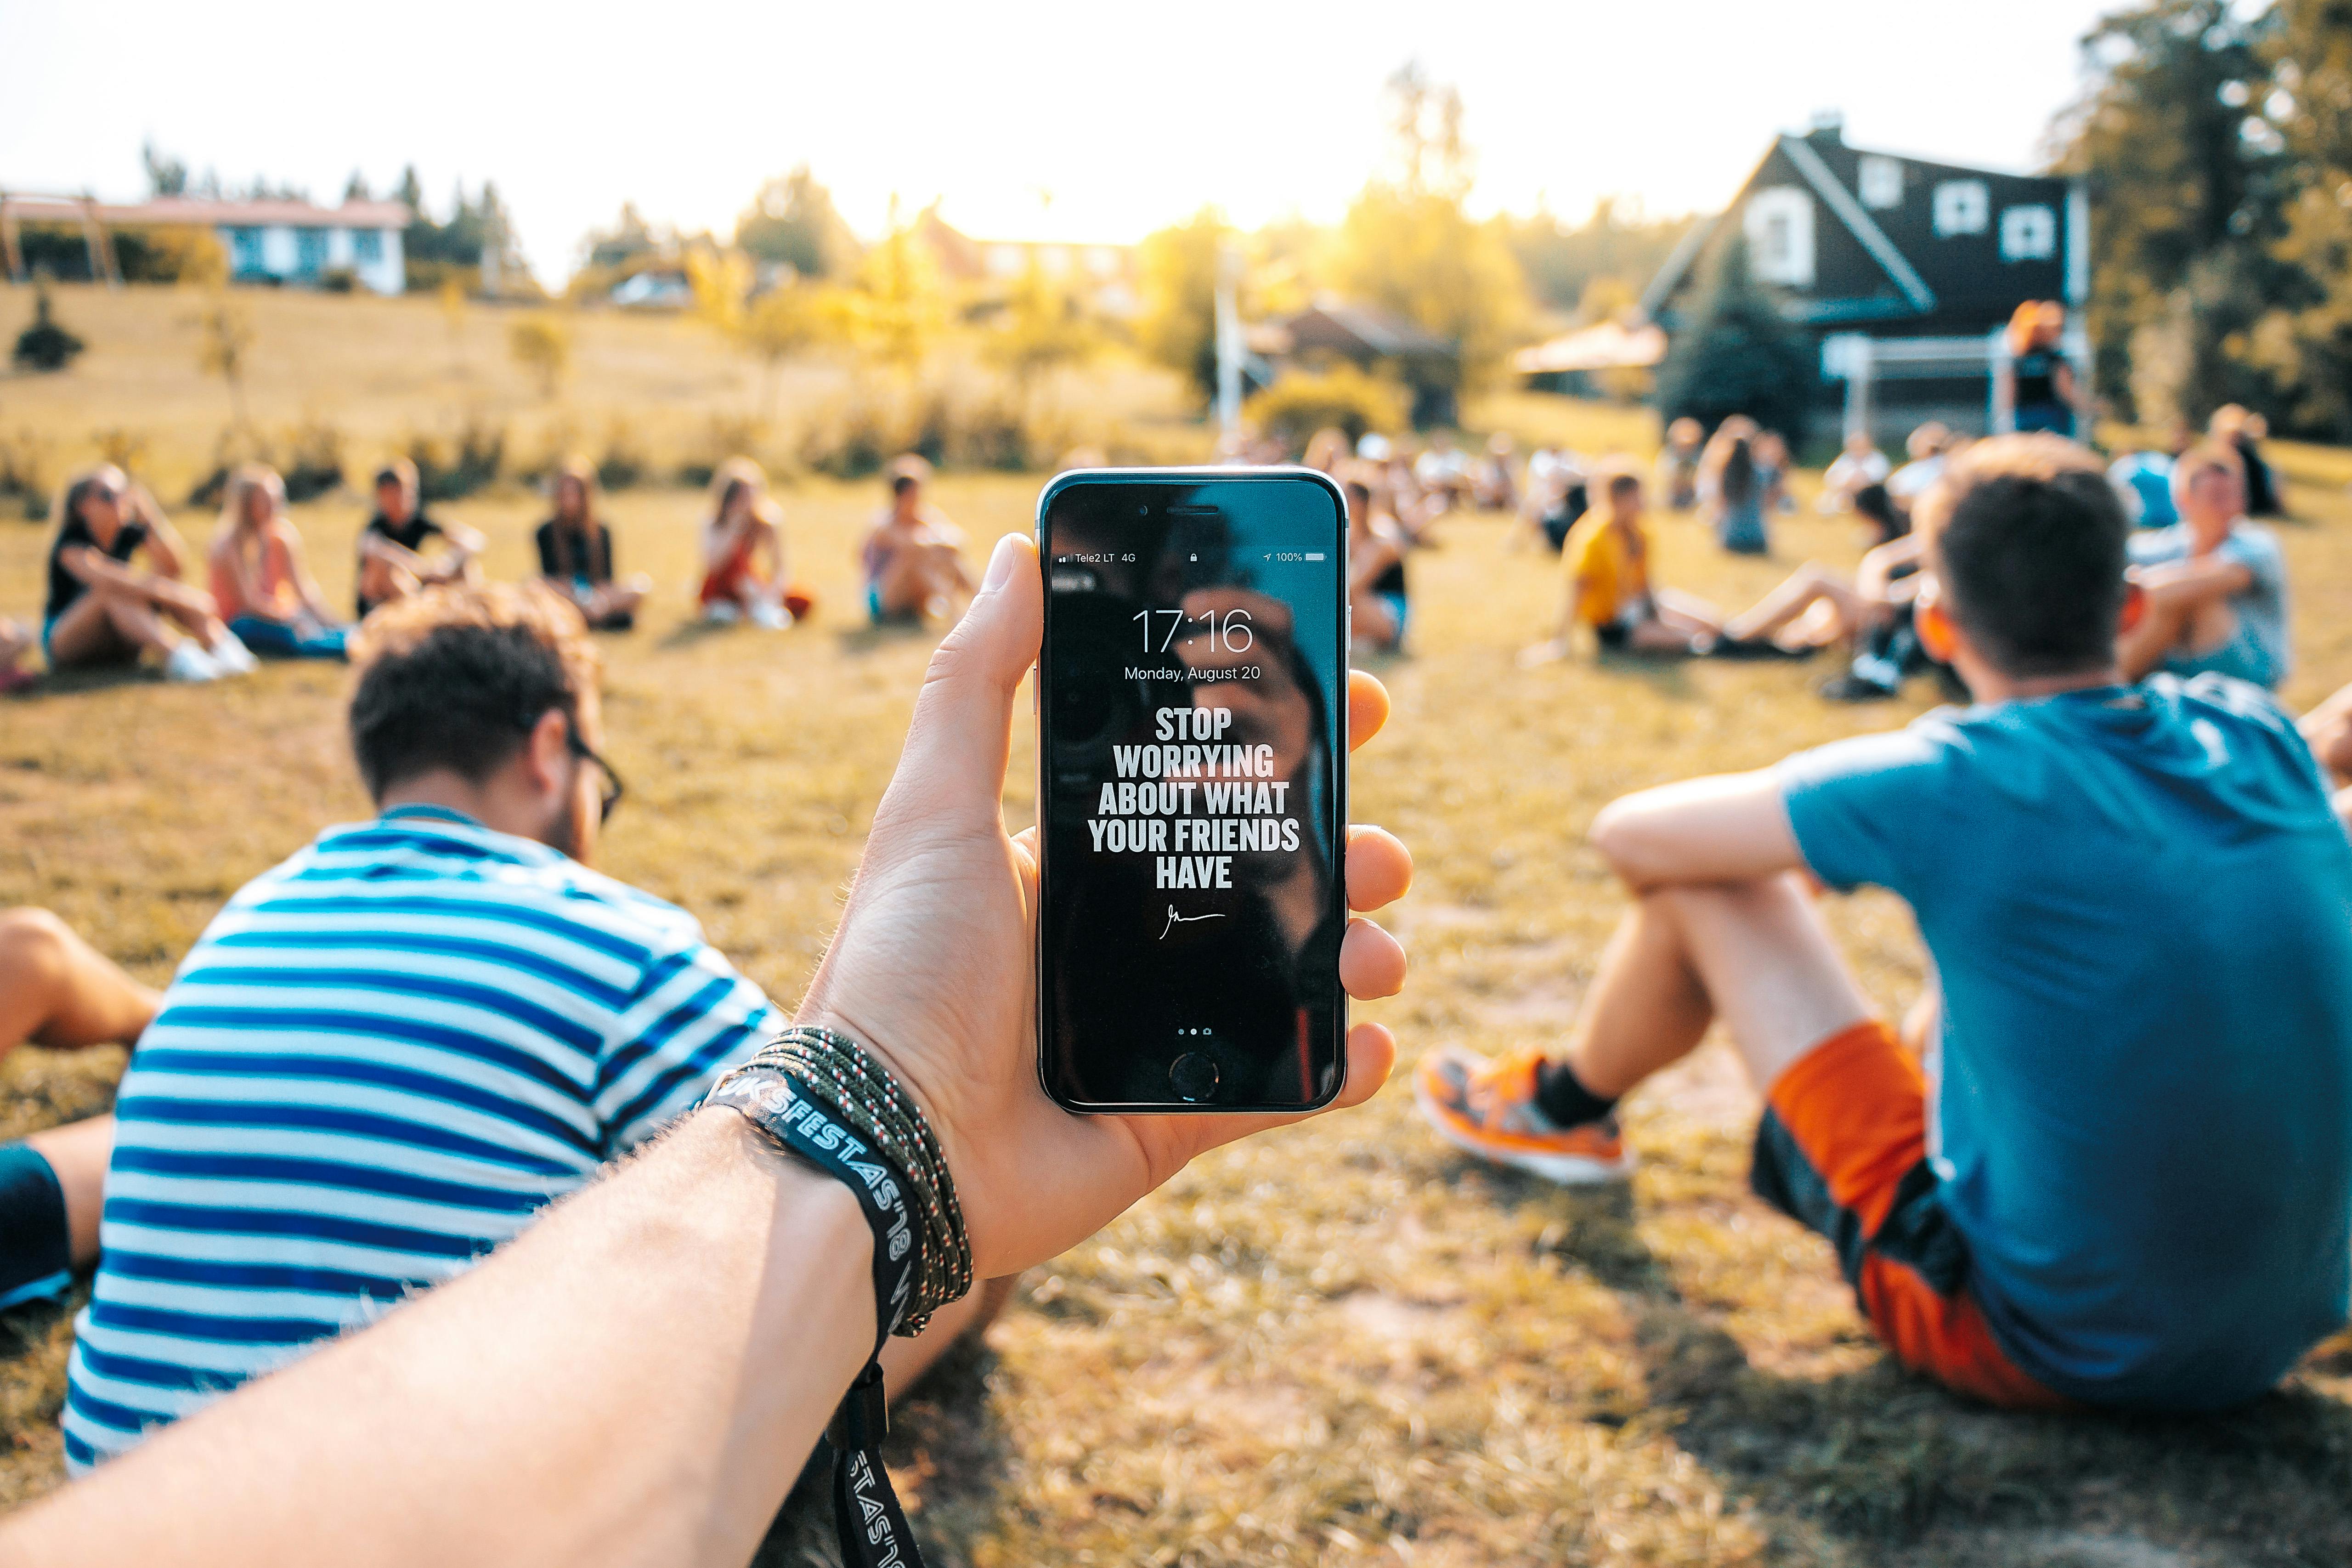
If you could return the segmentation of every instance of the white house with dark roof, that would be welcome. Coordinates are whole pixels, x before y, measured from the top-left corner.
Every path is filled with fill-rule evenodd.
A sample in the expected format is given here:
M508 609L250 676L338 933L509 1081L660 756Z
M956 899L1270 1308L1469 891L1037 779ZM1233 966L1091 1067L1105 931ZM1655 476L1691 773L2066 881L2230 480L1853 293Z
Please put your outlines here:
M1780 136L1721 215L1693 230L1652 281L1642 304L1669 336L1685 326L1704 260L1732 234L1745 237L1752 273L1820 344L1823 402L1842 401L1846 429L1895 429L1931 416L1977 433L2005 427L2009 411L2000 405L2003 330L2019 303L2056 299L2070 307L2066 353L2079 368L2089 363L2081 310L2089 288L2089 204L2081 182L1950 164L1848 147L1839 121L1827 117L1807 134Z
M194 227L212 230L219 239L235 280L316 286L346 272L357 285L380 294L399 294L406 285L402 236L414 216L404 204L386 201L349 201L331 209L299 200L239 200L167 195L131 205L100 204L88 198L0 192L0 247L12 275L23 268L14 239L16 222L68 219L82 225L89 237L93 275L111 279L115 268L105 231L128 227Z

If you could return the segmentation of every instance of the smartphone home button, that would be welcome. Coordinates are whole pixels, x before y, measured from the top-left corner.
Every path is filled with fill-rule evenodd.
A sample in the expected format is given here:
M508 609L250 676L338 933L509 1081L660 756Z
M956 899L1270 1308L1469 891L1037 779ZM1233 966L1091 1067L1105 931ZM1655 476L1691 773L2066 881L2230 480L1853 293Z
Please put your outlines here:
M1201 1053L1188 1052L1177 1058L1171 1065L1169 1072L1171 1087L1179 1099L1188 1102L1198 1102L1209 1100L1214 1093L1219 1082L1219 1072L1214 1061Z

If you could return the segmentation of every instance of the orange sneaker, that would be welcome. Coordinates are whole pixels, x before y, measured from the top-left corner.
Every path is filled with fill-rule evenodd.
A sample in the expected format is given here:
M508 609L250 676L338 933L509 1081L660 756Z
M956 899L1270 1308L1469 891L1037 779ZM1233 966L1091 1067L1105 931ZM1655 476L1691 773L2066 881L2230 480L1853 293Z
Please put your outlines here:
M1531 1047L1489 1060L1459 1047L1447 1045L1424 1057L1413 1075L1415 1099L1423 1115L1447 1141L1485 1160L1516 1167L1561 1184L1591 1184L1628 1176L1635 1164L1613 1116L1564 1129L1550 1124L1536 1105L1537 1068L1545 1058L1539 1047Z

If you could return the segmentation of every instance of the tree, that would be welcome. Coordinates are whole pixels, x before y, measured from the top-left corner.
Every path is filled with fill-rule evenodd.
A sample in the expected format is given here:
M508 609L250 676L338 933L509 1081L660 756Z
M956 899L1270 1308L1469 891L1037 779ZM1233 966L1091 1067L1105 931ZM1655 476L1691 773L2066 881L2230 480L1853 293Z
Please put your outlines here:
M1136 326L1139 342L1150 358L1184 376L1206 402L1216 395L1215 299L1222 254L1235 234L1218 209L1204 206L1187 222L1149 234L1138 249L1141 309Z
M142 154L149 182L151 195L157 197L180 195L187 193L189 172L185 162L161 153L151 141L142 144Z
M1806 339L1781 313L1774 300L1752 278L1744 236L1733 235L1708 257L1685 328L1675 335L1658 377L1660 411L1667 421L1688 416L1711 427L1731 414L1744 414L1796 443L1801 441L1817 370Z
M1582 223L1572 226L1544 207L1527 218L1507 220L1508 241L1534 290L1552 308L1580 311L1594 283L1610 279L1629 289L1636 298L1697 221L1690 216L1651 220L1614 197L1603 196Z
M1100 347L1100 332L1081 299L1060 279L1048 276L1034 256L1009 292L1002 323L985 343L988 354L1009 370L1024 396L1039 376L1058 367L1084 362Z
M368 201L373 199L372 192L368 182L362 172L355 169L347 181L342 198L345 203Z
M2176 321L2209 341L2186 352L2181 363L2209 367L2244 363L2220 346L2253 324L2234 302L2262 297L2288 281L2276 274L2263 247L2279 235L2283 167L2277 136L2263 120L2260 106L2271 91L2265 46L2274 13L2245 18L2229 0L2152 0L2105 17L2081 41L2088 88L2053 129L2060 171L2089 177L2094 248L2089 328L2100 352L2094 376L2100 390L2124 400L2133 392L2132 345L2140 332ZM2217 404L2251 389L2202 383L2171 389L2166 395L2185 405ZM2199 273L2199 300L2180 295Z
M2277 379L2294 426L2336 441L2352 441L2352 0L2282 0L2266 49L2276 87L2267 101L2300 186L2284 208L2283 232L2273 246L2273 258L2305 281L2304 299L2272 309L2257 325L2252 340L2253 358Z
M803 163L788 174L763 183L751 207L739 216L734 236L734 246L758 260L783 264L803 278L845 278L857 263L860 248L856 238L836 211L827 188L815 181L807 163Z
M531 315L514 323L509 331L509 352L517 363L537 381L542 400L552 402L568 369L573 342L570 326L559 317L545 312Z
M1391 79L1392 174L1370 182L1347 212L1339 234L1335 277L1344 291L1408 320L1459 346L1461 383L1475 384L1494 374L1521 335L1528 305L1526 282L1502 222L1472 220L1464 205L1472 184L1472 163L1461 132L1461 101L1455 89L1431 85L1417 65L1409 65Z
M54 321L50 289L45 280L37 285L35 319L16 338L13 349L12 363L19 368L40 372L54 372L65 368L85 347L83 341Z
M204 374L220 375L229 391L235 430L245 431L252 427L245 395L244 378L247 364L247 355L256 335L244 310L233 301L226 287L214 290L211 300L196 319L200 330L199 367Z
M945 300L933 253L918 238L917 225L899 225L894 198L889 233L866 255L857 268L856 290L841 300L838 314L850 337L874 357L908 374L919 366L946 322Z
M832 336L844 311L837 291L795 281L778 284L763 292L754 292L754 269L748 256L739 250L717 251L703 246L688 252L686 262L698 315L762 367L759 406L761 418L773 414L779 371L786 358Z

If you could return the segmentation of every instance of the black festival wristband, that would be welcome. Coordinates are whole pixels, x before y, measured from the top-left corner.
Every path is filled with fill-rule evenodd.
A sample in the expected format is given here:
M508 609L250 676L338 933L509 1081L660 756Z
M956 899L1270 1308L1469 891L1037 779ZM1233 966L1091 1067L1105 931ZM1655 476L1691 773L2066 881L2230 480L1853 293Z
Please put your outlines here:
M836 1408L824 1434L835 1451L832 1493L837 1542L847 1568L922 1568L923 1560L881 1458L880 1445L887 1431L887 1402L878 1352L904 1315L921 1252L909 1210L905 1173L845 1126L833 1109L805 1093L792 1077L777 1067L755 1061L724 1074L702 1102L736 1110L774 1145L845 1184L854 1195L872 1232L877 1329L876 1348Z
M855 1196L873 1235L872 1273L876 1295L877 1355L904 1315L919 1262L919 1234L909 1208L907 1178L893 1162L848 1128L833 1108L808 1095L798 1082L778 1068L755 1062L725 1074L707 1095L704 1105L723 1106L741 1114L775 1145L845 1185Z

